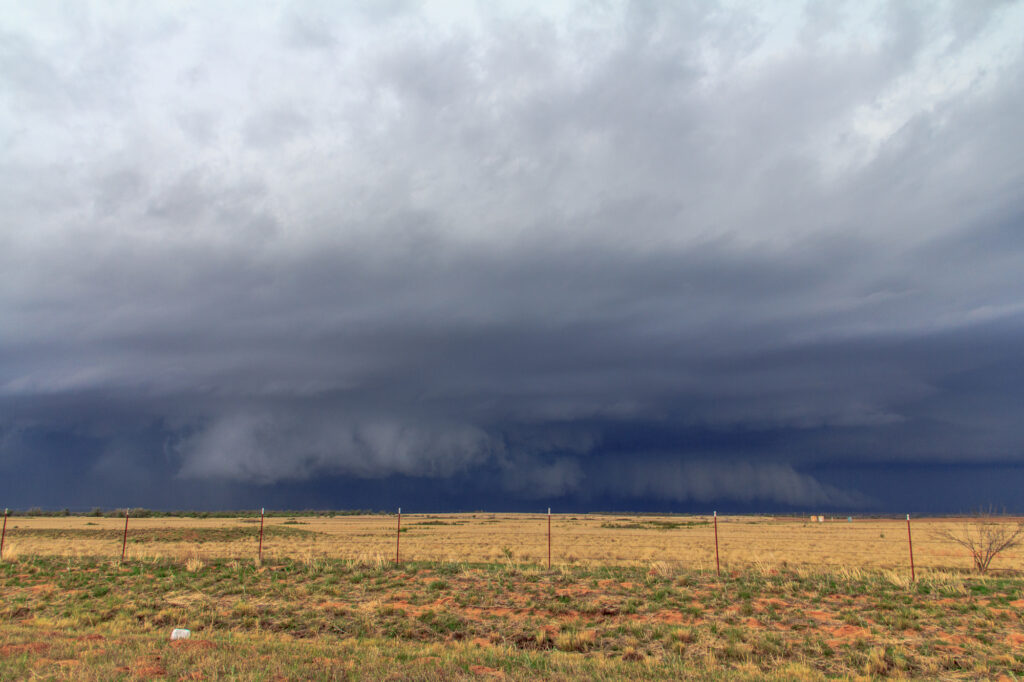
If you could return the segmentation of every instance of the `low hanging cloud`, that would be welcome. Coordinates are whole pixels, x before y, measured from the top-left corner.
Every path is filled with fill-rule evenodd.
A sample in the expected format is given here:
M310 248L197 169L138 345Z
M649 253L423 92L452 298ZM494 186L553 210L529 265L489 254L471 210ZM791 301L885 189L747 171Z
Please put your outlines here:
M505 488L528 499L555 499L578 495L588 498L598 497L615 501L649 500L661 503L710 503L722 500L748 505L761 504L768 508L780 506L806 508L821 505L831 508L864 508L876 502L862 493L845 491L818 481L811 475L797 472L790 464L771 462L751 462L743 458L730 461L727 457L702 457L694 452L682 456L644 454L608 455L583 460L564 456L536 461L520 461L504 472Z
M417 477L469 488L484 481L512 500L554 496L789 505L887 505L872 493L819 483L820 470L838 466L1014 466L1024 453L1021 280L1024 263L1024 122L1024 5L953 1L926 8L855 2L762 9L715 3L685 6L567 4L530 8L492 3L461 9L426 3L334 7L146 4L129 10L83 4L68 13L33 4L12 6L0 21L0 369L0 472L73 469L116 491L145 480L256 486Z
M482 462L495 447L484 432L472 427L430 424L420 426L386 421L350 422L342 416L315 419L276 412L235 414L221 418L179 443L176 450L182 459L180 475L187 478L225 478L262 484L283 480L303 480L323 474L380 477L396 474L435 477L444 477Z
M625 466L621 463L611 464L602 472L607 494L628 499L655 499L668 501L709 503L719 500L729 500L746 504L761 503L768 506L781 505L804 508L819 505L850 508L869 506L873 501L863 494L847 492L819 482L813 476L799 473L788 464L741 461L706 461L659 459L649 460L629 458Z

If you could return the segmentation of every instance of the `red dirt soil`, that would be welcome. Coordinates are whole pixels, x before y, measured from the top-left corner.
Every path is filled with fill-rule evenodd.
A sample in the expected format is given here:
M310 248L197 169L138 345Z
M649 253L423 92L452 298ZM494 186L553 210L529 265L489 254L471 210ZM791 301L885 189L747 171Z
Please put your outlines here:
M31 643L11 645L5 645L0 648L0 657L18 656L26 653L35 654L40 654L45 652L50 648L49 644L41 642L31 642Z

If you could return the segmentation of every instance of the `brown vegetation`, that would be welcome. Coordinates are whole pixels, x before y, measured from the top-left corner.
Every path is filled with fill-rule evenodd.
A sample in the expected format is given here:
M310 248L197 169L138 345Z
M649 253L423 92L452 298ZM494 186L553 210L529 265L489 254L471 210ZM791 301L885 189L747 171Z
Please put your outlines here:
M1024 521L1014 525L991 514L980 514L974 518L965 520L959 529L941 528L935 531L936 536L941 539L959 545L968 551L974 563L975 569L980 573L986 573L994 559L1006 551L1024 543Z
M876 677L971 679L1024 675L1024 579L924 570L913 584L899 571L747 568L721 576L712 571L662 566L562 566L554 570L505 563L472 565L438 562L366 563L332 559L245 561L212 558L190 571L183 561L154 558L125 562L110 559L21 557L0 565L0 679L145 679L470 679L485 675L505 679L804 679ZM190 627L192 639L169 642L171 628Z
M802 517L719 517L720 552L723 569L810 567L906 569L909 563L905 521L894 519L830 519L818 524ZM701 570L715 567L713 530L707 517L590 515L553 515L552 561L556 565L645 565ZM547 521L543 515L477 513L446 515L403 515L401 553L404 560L547 565ZM346 559L370 562L394 561L395 517L368 515L362 516L267 518L264 541L264 559ZM192 559L194 567L211 558L254 559L257 550L258 518L149 518L129 520L128 558ZM81 556L120 557L122 519L89 517L11 517L4 555ZM913 521L915 563L921 568L966 569L977 567L971 550L955 539L963 527L962 519L917 519ZM1024 555L1004 547L992 569L1024 570ZM1020 527L1015 519L991 518L985 529L1011 535Z

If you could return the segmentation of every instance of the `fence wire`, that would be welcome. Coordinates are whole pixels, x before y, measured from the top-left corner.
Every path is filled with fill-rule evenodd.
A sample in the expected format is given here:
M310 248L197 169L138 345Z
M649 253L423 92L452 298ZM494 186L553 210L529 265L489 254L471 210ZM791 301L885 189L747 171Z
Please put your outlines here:
M262 550L264 559L328 558L455 562L504 562L547 566L549 546L552 566L644 564L733 570L748 566L911 570L911 543L915 570L971 569L975 563L969 550L940 533L962 529L965 519L924 519L912 521L909 538L906 519L838 519L822 522L790 517L718 517L716 526L713 517L666 517L599 515L472 515L402 514L401 532L395 516L266 517ZM257 554L259 517L248 516L196 519L181 517L129 519L126 557L177 556L190 551L212 558L242 558ZM20 555L120 555L126 543L120 532L124 518L10 516L4 531L2 561ZM1024 571L1024 554L1018 546L999 553L990 569L997 571ZM1016 527L1017 519L998 519L1008 528Z

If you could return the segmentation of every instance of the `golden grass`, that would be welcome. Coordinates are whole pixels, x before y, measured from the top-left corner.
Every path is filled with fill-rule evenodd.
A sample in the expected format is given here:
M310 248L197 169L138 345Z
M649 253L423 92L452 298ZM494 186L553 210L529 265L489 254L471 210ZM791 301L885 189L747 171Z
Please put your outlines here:
M718 517L719 551L723 570L754 569L768 572L783 567L825 568L850 572L852 578L859 569L888 569L891 582L906 581L909 565L906 520L844 518L813 523L803 517ZM602 515L554 515L552 525L552 561L556 566L643 565L660 574L677 567L709 571L715 568L714 532L710 517L641 517ZM402 515L401 560L499 563L518 568L547 563L547 520L544 515L475 513L467 514ZM343 558L380 566L395 560L396 520L395 516L363 516L267 518L263 549L264 559L293 558L312 564L323 558ZM197 563L214 557L256 560L258 518L142 518L129 521L128 560L192 557ZM25 555L74 557L87 556L120 557L123 519L83 517L10 517L4 559ZM913 521L915 563L919 573L931 569L971 569L971 560L963 549L935 537L937 530L961 526L960 519L921 519ZM189 529L199 532L234 528L238 539L205 542L169 541L137 542L133 535L149 529ZM1018 548L996 559L992 568L1024 570L1024 551ZM310 531L300 536L273 537L272 529ZM33 535L41 530L67 532L63 537ZM102 537L76 535L76 531L107 531ZM684 525L669 528L657 527L658 523Z
M194 554L186 560L185 565L188 572L194 573L200 571L205 565L202 559L196 554Z

